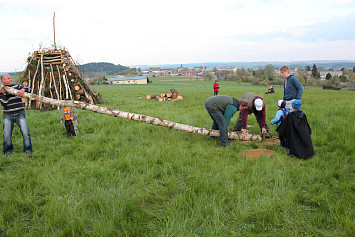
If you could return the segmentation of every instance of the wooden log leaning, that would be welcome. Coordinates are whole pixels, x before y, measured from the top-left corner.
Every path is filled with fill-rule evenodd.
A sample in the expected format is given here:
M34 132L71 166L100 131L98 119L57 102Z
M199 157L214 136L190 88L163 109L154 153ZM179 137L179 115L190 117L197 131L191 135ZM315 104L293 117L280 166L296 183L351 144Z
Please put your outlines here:
M103 107L79 101L72 101L58 100L46 97L40 96L30 93L25 92L23 97L36 100L40 102L57 106L62 106L67 105L73 107L79 108L90 111L122 118L129 120L129 119L159 126L162 126L177 130L186 131L184 132L192 133L209 136L219 136L219 131L210 129L191 126L157 118L152 117L140 114L131 113ZM248 134L247 136L243 136L241 132L228 132L228 138L236 140L242 140L249 141L253 140L262 141L262 136L255 134ZM15 95L18 95L18 90L12 88L7 86L0 85L1 89L5 92Z
M146 96L146 99L152 99L156 97L157 96L159 95L156 94L150 94Z
M175 94L180 93L175 89L170 89L170 92L173 94Z
M171 98L173 98L179 100L183 99L183 97L182 93L179 92L175 89L170 89L171 94L172 94Z

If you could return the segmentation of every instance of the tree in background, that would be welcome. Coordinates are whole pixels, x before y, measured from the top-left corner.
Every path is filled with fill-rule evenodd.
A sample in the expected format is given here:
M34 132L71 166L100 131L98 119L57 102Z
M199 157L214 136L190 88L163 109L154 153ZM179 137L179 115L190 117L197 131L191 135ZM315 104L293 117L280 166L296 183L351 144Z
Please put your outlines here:
M341 82L339 76L337 75L333 76L332 77L329 81L329 85L336 86L338 86L340 83Z
M353 73L351 69L342 68L341 70L342 72L342 76L348 77L346 78L349 79Z
M138 69L138 75L141 76L142 75L142 71L140 67Z
M237 69L236 75L237 73L237 79L241 79L243 82L247 82L248 80L249 72L247 71L242 67L243 68Z
M311 72L312 77L317 78L319 78L319 75L318 70L315 64L314 64L312 68L312 74Z
M307 85L307 82L306 84L307 80L308 74L306 70L299 70L297 74L297 77L302 85Z
M312 71L311 70L310 66L306 66L305 69L305 71L310 72L308 71Z
M206 80L210 81L215 78L213 74L214 73L208 72L203 72L203 76L205 79Z
M355 73L353 73L350 78L349 80L352 82L355 82Z
M236 80L235 76L233 71L226 70L222 70L220 71L219 72L219 76L221 79L228 80Z
M270 82L270 83L272 82L274 78L273 79L274 75L274 71L275 69L272 64L269 64L265 66L264 69L264 73L267 78Z
M348 80L347 76L343 75L342 75L340 76L339 77L340 81L343 82L343 83L348 81Z
M332 77L333 76L329 73L327 73L326 76L326 80L330 80Z
M355 65L353 68L353 73L355 73Z
M256 71L253 72L253 76L261 81L264 81L266 78L264 74L264 73L263 69L259 67Z

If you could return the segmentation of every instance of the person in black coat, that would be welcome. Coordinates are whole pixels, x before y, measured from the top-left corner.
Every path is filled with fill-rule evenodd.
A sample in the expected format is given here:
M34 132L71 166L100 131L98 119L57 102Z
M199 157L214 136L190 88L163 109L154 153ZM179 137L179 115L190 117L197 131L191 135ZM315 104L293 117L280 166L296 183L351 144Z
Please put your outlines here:
M301 106L303 102L300 100L296 99L292 104L293 111L283 120L277 129L278 133L285 138L285 147L289 149L289 155L295 156L299 158L306 159L310 158L315 155L314 151L311 138L311 129L308 123L307 118L304 112L300 110Z

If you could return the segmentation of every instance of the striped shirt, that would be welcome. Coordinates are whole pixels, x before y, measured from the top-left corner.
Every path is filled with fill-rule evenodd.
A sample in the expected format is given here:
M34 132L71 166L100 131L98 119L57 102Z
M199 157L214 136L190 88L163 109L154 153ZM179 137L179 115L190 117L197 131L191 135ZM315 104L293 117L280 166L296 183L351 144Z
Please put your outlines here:
M0 94L0 100L1 104L3 107L3 113L6 114L10 114L19 112L24 110L24 103L22 102L22 98L16 95L8 94L7 92L5 95L1 93ZM31 88L18 84L11 84L10 87L15 89L18 90L22 89L23 87L25 90L25 92L31 92Z

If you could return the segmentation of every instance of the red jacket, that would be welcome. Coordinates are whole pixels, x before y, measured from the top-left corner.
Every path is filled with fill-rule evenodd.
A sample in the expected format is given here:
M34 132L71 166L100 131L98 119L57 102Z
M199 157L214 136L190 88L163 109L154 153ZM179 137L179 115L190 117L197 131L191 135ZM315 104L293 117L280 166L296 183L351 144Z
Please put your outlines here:
M218 83L214 83L213 87L214 91L218 91L219 89L219 84Z

